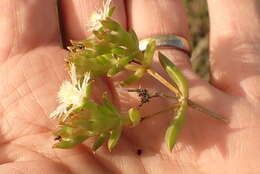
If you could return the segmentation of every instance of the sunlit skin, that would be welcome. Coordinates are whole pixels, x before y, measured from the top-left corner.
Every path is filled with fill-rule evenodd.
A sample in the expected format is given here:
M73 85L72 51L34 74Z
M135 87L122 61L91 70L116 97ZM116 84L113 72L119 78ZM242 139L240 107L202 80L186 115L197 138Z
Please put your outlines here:
M185 173L200 174L260 174L260 150L260 108L260 74L259 70L260 40L259 34L260 24L260 5L258 0L208 0L211 23L210 55L211 67L211 84L202 80L192 72L188 57L183 52L172 49L162 50L183 72L189 81L190 89L190 98L204 106L227 117L230 121L229 125L213 119L189 108L185 126L177 144L171 153L167 148L164 142L165 129L169 123L170 113L146 120L135 128L125 130L116 148L110 153L105 146L93 154L89 148L94 140L89 140L71 150L52 149L54 138L52 134L56 127L55 121L47 117L58 105L56 95L60 85L67 76L64 58L67 53L61 46L61 34L58 21L56 0L27 0L19 1L1 0L0 5L0 102L0 174L38 174L42 173L55 174L94 174L98 173L151 174ZM123 25L134 29L140 38L156 34L177 34L188 38L188 28L184 6L181 0L128 0L124 3L120 0L116 0L112 4L117 7L114 18ZM91 13L101 7L102 0L65 0L60 2L60 21L63 31L63 41L65 45L72 39L78 40L83 39L88 35L86 24ZM139 104L138 98L132 93L128 94L125 90L115 89L112 84L123 77L119 76L113 79L96 81L95 98L105 91L109 92L114 102L121 106L122 111L127 107ZM171 101L163 99L152 99L149 103L142 106L143 116L158 111L170 105ZM170 94L164 87L148 77L136 85ZM154 66L158 71L163 72L155 59Z

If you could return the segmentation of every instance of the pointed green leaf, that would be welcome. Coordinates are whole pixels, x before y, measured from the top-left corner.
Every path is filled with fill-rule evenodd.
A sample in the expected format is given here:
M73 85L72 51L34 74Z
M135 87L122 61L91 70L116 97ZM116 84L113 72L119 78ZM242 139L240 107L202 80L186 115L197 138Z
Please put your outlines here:
M108 55L112 55L111 53L112 47L113 46L109 43L103 41L101 42L100 42L94 45L93 48L95 51L97 55L104 55L104 54Z
M110 137L108 141L108 148L110 152L116 145L117 144L122 132L122 126L119 126L119 127L111 131L111 133Z
M135 126L140 123L141 118L140 114L138 110L134 108L130 108L132 109L129 109L128 114L129 114L129 118L131 121L133 126Z
M128 32L120 26L120 24L110 18L106 18L106 19L101 21L102 24L105 29L110 30L108 33L107 31L102 33L102 36L105 42L116 44L118 46L123 46L127 48L132 51L138 52L139 50L138 46L139 42L137 41L136 40L136 36L133 35L136 34L132 32ZM110 31L114 31L115 32L112 32Z
M135 42L135 46L137 50L139 47L139 41L137 35L134 30L130 29L129 31L129 35L132 37L133 41L134 44Z
M90 72L92 77L96 77L97 76L106 74L110 68L114 65L116 60L115 59L112 54L104 54L93 58L87 58L83 56L74 57L73 59L70 59L70 62L74 63L76 67L77 73L77 75L83 77L85 73Z
M107 107L113 112L117 114L119 114L119 111L117 109L112 103L109 99L106 92L104 93L103 94L103 104Z
M181 104L179 108L176 113L176 115L173 120L169 127L168 127L165 135L165 139L168 149L171 151L176 143L177 139L178 136L182 128L184 123L185 117L187 111L188 105L186 100L184 100Z
M54 146L52 147L57 148L67 149L72 148L86 140L89 137L87 136L76 135L72 135L69 137L65 139L67 140L63 140L63 139L58 143L54 144Z
M115 11L116 7L113 7L109 9L108 16L111 17L112 16L114 11Z
M57 143L52 147L57 148L62 148L66 149L71 148L81 143L89 137L85 135L73 134L74 132L74 128L66 126L63 126L62 128L54 133L55 136L60 136L61 138L58 143Z
M112 53L117 55L120 56L127 56L129 54L127 50L123 48L119 47L114 48L112 49Z
M87 83L86 92L86 97L84 98L89 99L90 98L92 91L93 85L93 81L91 81Z
M95 50L91 49L84 49L86 50L81 50L80 53L78 51L76 54L72 55L73 57L76 56L76 57L80 54L82 56L86 58L92 58L98 56L97 52Z
M179 69L169 60L166 56L159 52L159 58L160 62L164 69L168 74L173 81L177 86L182 95L183 98L188 98L188 83L185 77Z
M122 86L131 84L141 79L144 75L146 71L144 68L139 68L135 73L131 75L125 80L120 83Z
M101 40L104 38L104 33L98 30L95 30L91 32L95 35L96 39L97 37L100 41Z
M108 71L107 76L110 77L114 76L115 75L122 70L122 68L114 66L115 67L110 68Z
M111 68L109 70L107 74L108 77L112 77L113 76L119 72L124 69L124 68L133 58L130 56L122 58L121 58L116 61L118 62L114 64L117 64L115 65Z
M109 134L108 133L104 133L100 135L95 142L92 147L92 151L96 151L106 140L107 139Z
M101 25L102 24L104 28L114 31L117 31L121 29L121 28L120 24L110 18L106 18L106 19L101 21Z
M154 54L156 47L156 42L155 40L151 40L148 44L144 54L144 59L142 61L142 65L147 68L151 66L153 60Z
M110 130L119 125L120 125L120 121L121 121L118 115L112 111L106 106L98 106L97 110L96 110L91 113L91 119L90 117L91 125L92 132L96 133L105 132Z

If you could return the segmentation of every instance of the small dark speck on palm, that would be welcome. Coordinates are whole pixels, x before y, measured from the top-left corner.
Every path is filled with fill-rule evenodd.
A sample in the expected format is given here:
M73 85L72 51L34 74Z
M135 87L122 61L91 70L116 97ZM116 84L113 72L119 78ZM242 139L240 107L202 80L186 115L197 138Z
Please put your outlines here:
M136 152L138 156L142 155L143 151L141 149L137 149L137 152Z

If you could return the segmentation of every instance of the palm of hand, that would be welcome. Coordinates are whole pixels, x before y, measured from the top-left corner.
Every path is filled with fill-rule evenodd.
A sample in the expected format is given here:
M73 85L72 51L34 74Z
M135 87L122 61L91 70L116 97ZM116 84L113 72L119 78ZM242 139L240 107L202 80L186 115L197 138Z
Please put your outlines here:
M260 138L257 134L260 130L258 114L260 110L255 107L260 101L249 103L245 98L228 96L200 80L194 75L188 74L191 86L191 98L229 117L231 121L229 125L201 116L202 114L190 109L185 127L177 145L172 153L168 151L163 143L164 131L169 120L166 115L148 120L132 130L126 131L120 140L119 144L110 154L105 147L100 150L94 155L89 149L89 141L71 150L62 150L52 149L53 139L51 132L55 128L52 120L48 119L48 114L53 110L56 104L55 97L59 85L64 78L64 66L63 62L66 52L51 42L35 47L33 43L27 45L27 50L22 52L18 51L3 61L0 70L0 75L2 82L0 93L1 99L0 108L1 118L0 122L1 132L0 160L1 162L0 173L51 173L55 174L62 173L108 173L108 171L112 173L182 173L230 173L236 165L240 173L248 173L255 166L260 159L258 150ZM143 113L151 113L157 106L164 108L168 103L156 99L144 107ZM136 154L137 149L142 149L144 153L140 155ZM151 87L150 83L146 81L141 85ZM8 51L2 51L0 55L8 55ZM184 69L189 68L188 63L183 64ZM137 103L137 99L133 98L130 102ZM164 90L161 86L157 90ZM103 88L107 88L105 83Z

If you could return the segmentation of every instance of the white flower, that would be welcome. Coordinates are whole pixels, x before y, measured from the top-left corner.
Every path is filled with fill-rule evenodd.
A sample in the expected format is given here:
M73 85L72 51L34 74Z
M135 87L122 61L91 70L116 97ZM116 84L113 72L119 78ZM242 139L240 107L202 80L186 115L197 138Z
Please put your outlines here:
M103 20L104 20L108 17L110 8L110 5L112 0L106 0L106 1L104 0L103 5L103 9L98 10L98 11L93 13L90 18L89 25L88 23L89 31L95 31L101 28L102 25L100 21Z
M82 84L81 82L77 80L76 69L74 64L70 64L70 69L69 73L71 80L71 82L65 80L62 84L58 93L58 97L60 105L58 106L54 112L50 114L50 118L58 118L64 121L74 110L80 107L84 104L84 100L86 99L87 95L87 89L89 85L90 73L86 73L84 77Z

